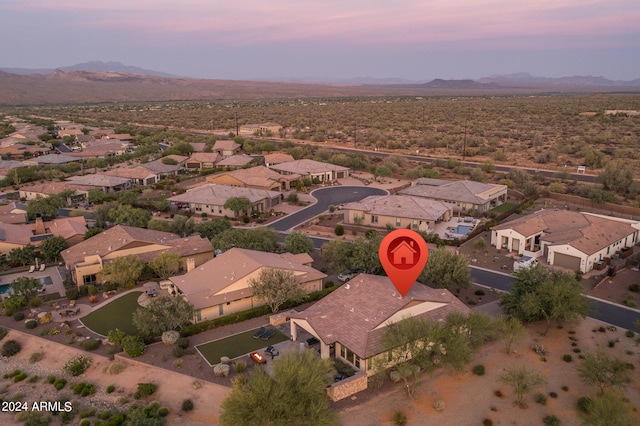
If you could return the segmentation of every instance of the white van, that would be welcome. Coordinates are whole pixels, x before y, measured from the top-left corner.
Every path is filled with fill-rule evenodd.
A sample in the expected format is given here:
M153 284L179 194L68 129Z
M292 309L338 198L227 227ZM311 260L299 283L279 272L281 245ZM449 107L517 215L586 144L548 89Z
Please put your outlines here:
M529 256L525 256L520 259L513 262L513 269L515 273L519 270L523 268L529 268L534 267L538 264L538 260L536 258Z

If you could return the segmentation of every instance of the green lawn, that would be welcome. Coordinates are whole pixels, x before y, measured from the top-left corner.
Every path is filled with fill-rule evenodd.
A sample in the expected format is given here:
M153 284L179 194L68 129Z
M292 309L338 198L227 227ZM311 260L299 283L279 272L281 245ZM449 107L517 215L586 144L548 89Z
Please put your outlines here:
M257 329L242 333L196 346L196 348L205 358L211 365L219 364L221 357L225 356L232 359L243 355L266 347L270 345L288 340L288 337L278 331L268 340L256 339L252 336L259 330Z
M492 209L491 211L498 213L504 212L516 206L515 204L509 203L504 203Z
M82 318L82 321L86 327L99 334L106 336L109 331L117 328L128 334L137 334L137 330L132 323L132 314L140 306L137 302L138 297L143 293L136 291L127 294L114 300L100 308L91 312L90 314Z

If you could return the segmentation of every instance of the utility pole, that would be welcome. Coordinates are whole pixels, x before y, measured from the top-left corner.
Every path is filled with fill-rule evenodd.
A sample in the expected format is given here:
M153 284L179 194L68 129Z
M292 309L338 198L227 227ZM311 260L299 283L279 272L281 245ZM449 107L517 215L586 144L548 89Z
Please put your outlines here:
M467 133L468 117L465 120L464 132L463 149L463 161L465 160L466 156L467 137Z

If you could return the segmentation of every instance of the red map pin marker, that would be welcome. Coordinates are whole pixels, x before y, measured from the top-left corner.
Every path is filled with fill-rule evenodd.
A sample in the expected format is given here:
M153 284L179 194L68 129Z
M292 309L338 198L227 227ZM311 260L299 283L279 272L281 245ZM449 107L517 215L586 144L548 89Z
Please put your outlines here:
M405 296L421 273L425 266L428 259L428 247L424 239L416 232L409 229L401 229L392 231L382 241L379 248L379 259L385 271L401 295Z

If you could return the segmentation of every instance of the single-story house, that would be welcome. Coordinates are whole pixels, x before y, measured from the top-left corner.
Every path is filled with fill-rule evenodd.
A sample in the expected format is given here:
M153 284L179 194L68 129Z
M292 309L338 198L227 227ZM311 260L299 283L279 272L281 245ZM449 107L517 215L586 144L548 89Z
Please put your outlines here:
M43 197L45 198L52 195L57 195L65 191L72 191L73 193L67 201L68 203L75 202L79 202L86 200L88 193L87 189L80 185L66 181L60 182L50 181L48 182L31 184L20 187L19 192L20 198L28 201L36 199L38 197Z
M142 164L139 166L149 170L157 174L160 179L167 177L176 176L180 170L182 170L186 161L189 157L177 155L169 155L157 160ZM165 161L174 162L177 164L166 164ZM164 160L169 159L171 160Z
M31 245L37 248L46 239L57 236L62 236L70 246L77 244L84 240L84 236L87 230L86 221L82 215L77 217L60 218L50 221L44 222L38 217L34 223L16 224L0 223L0 253L7 254L14 248L21 248L27 245Z
M65 155L80 158L91 158L96 157L103 158L124 155L122 154L133 152L133 149L130 143L117 141L105 141L99 140L94 142L82 144L82 151L73 151Z
M417 180L415 185L398 191L399 194L408 195L426 198L454 204L456 212L465 213L474 210L480 213L487 211L507 200L507 185L487 184L468 180L452 181L437 179L422 178Z
M284 190L289 190L294 185L296 181L300 179L300 175L295 174L289 175L282 175L264 166L256 166L249 168L236 170L207 176L206 182L211 183L260 189L277 191Z
M185 161L184 166L187 170L195 170L212 169L217 166L215 165L222 159L221 155L215 152L195 152Z
M215 184L206 184L189 190L184 193L168 198L171 208L184 208L188 209L193 213L206 213L215 216L222 216L234 217L235 213L231 210L224 208L224 204L231 198L242 197L249 199L253 205L252 211L265 212L280 202L282 194L274 191Z
M491 232L491 244L498 248L524 255L543 258L548 264L586 273L598 265L604 265L607 259L633 249L633 246L640 242L640 222L583 212L550 209L541 211L492 227Z
M193 304L196 310L196 321L200 321L212 319L225 315L264 305L264 301L257 299L253 294L250 280L258 278L263 269L277 269L294 272L300 286L305 293L322 290L325 274L311 267L312 259L307 253L295 255L289 253L279 254L236 248L232 248L202 265L183 275L171 277L171 281L181 292L186 299Z
M66 267L75 283L79 286L97 282L97 275L103 268L103 264L120 257L135 255L147 263L163 252L173 252L179 254L187 264L197 267L214 257L210 240L199 236L181 237L172 233L165 232L121 225L117 225L102 232L68 249L64 250L61 254Z
M331 182L341 178L345 178L349 176L349 168L328 163L319 162L314 160L306 159L301 159L269 166L271 169L282 174L298 174L313 180L316 179L322 182Z
M31 158L23 161L24 164L29 166L60 165L75 162L81 163L83 158L79 158L61 154L49 154L45 155Z
M0 223L17 224L26 223L28 222L26 212L26 205L15 203L17 202L11 202L5 205L0 205Z
M224 140L217 140L214 144L212 148L212 152L218 153L220 155L225 158L238 154L242 146L236 142L232 140Z
M129 179L133 185L146 186L152 185L161 180L158 172L152 170L141 165L133 167L118 167L102 173L109 176L114 176Z
M86 175L70 176L66 181L84 188L88 191L92 189L99 189L106 193L117 192L131 188L132 184L132 179L123 177L113 176L105 174L88 174Z
M449 314L456 312L467 314L470 309L446 289L435 289L416 282L404 297L400 296L389 277L365 274L360 274L302 312L289 314L292 340L298 340L298 328L307 332L320 341L320 356L327 359L333 356L350 364L355 368L370 375L374 373L374 360L378 357L387 357L388 348L383 347L382 338L388 326L410 317L441 323Z
M289 162L295 161L295 158L289 154L277 152L268 154L263 155L265 164L268 167L279 164Z
M244 154L237 154L225 158L219 161L215 166L221 167L225 167L229 169L236 169L248 166L252 162L257 162L256 157L251 156Z
M383 228L389 227L402 228L409 228L426 232L434 230L436 223L449 220L453 215L453 204L417 197L402 195L374 195L357 202L348 203L343 206L345 223L358 224Z

